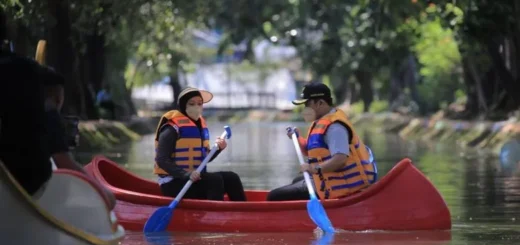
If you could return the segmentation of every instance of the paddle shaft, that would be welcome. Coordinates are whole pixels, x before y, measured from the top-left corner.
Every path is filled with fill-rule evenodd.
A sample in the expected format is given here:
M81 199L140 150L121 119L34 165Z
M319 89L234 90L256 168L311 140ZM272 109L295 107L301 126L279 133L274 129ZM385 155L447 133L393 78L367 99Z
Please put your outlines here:
M194 182L190 179L179 193L174 200L169 206L169 208L173 208L182 198ZM196 170L196 171L200 173L202 171L209 161L211 159L218 149L218 146L215 142L215 144L210 151L203 161ZM226 139L227 133L227 131L224 131L221 136L220 138L222 139Z
M57 167L52 157L50 157L50 160L52 168L53 171L57 170Z
M304 161L304 159L298 140L295 130L292 129L292 139L298 158L300 165L309 164ZM308 172L304 171L303 174L308 191L311 199L316 199L316 195L314 189L311 178Z

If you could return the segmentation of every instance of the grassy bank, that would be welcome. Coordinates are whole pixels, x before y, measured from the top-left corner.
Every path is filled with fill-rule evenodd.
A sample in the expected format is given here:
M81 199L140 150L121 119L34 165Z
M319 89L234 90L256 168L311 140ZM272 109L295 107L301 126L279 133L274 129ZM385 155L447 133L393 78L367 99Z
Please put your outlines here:
M520 137L520 122L514 121L501 121L497 122L485 121L464 121L445 119L439 113L428 118L416 118L390 113L382 113L378 114L362 114L352 115L352 122L358 124L371 125L374 127L379 127L385 131L399 134L404 139L416 140L433 142L443 142L447 144L455 144L459 146L463 149L476 149L498 155L503 145L513 139Z
M150 118L134 118L128 122L110 121L105 120L87 121L81 121L79 124L80 141L79 142L78 150L86 149L90 150L95 149L104 149L113 147L113 146L132 141L139 140L141 136L140 135L151 133L155 130L154 126L157 121Z
M444 119L441 112L427 118L420 118L385 112L360 114L351 109L350 118L353 123L367 125L388 132L396 133L405 139L426 141L443 142L450 144L455 143L463 148L483 150L496 154L500 152L501 147L509 140L520 137L520 122L514 121L502 121L498 122L484 121L463 121ZM121 143L140 139L140 135L153 133L162 112L158 112L144 117L136 117L128 122L98 121L85 121L80 123L80 148L91 149L99 149L108 148ZM218 121L231 123L258 121L301 121L301 115L290 111L256 110L234 112L228 111L222 111L205 114L205 118L210 122Z
M135 141L140 139L141 135L150 134L155 132L157 124L162 113L158 112L146 115L146 117L136 117L126 122L101 120L89 121L81 121L79 125L80 139L78 150L87 150L106 149L127 142ZM216 112L205 117L208 122L213 122L218 121L230 123L246 122L251 121L287 121L293 119L294 116L292 112L285 112L266 110L250 110L252 111L229 112Z

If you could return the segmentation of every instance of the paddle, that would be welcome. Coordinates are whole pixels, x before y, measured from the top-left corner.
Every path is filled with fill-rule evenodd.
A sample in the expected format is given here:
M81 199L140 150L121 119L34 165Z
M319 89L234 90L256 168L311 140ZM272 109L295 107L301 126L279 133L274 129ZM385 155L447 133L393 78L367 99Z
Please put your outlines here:
M144 233L151 232L160 232L165 231L172 217L174 209L191 186L193 182L189 180L173 201L166 207L162 207L156 210L149 218L145 224L144 229ZM209 153L202 162L196 170L198 172L202 171L212 157L218 149L218 145L215 144ZM231 136L231 130L229 126L224 126L225 130L220 138L223 139L229 139Z
M307 204L308 213L312 221L320 228L326 233L334 233L334 229L322 205L316 196L313 185L313 182L308 172L303 172L304 179L309 193L310 199ZM288 131L292 132L292 139L300 164L300 165L307 164L304 160L295 130L290 128L287 128Z
M35 60L41 65L45 65L46 57L46 43L48 43L44 40L39 40L38 42L36 51L35 56ZM50 157L50 161L52 166L52 170L54 171L57 170L57 167L52 157ZM11 51L14 51L11 42Z

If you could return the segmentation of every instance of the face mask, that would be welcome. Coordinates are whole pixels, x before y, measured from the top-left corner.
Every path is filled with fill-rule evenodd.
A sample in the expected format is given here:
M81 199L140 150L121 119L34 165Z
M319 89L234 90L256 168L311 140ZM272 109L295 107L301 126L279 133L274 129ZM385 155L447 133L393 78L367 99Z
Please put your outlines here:
M200 117L202 113L202 107L200 106L187 106L186 111L187 115L192 119L194 120L198 120Z
M316 114L315 110L309 107L305 107L302 112L302 117L304 118L305 122L314 122L312 121L316 120Z

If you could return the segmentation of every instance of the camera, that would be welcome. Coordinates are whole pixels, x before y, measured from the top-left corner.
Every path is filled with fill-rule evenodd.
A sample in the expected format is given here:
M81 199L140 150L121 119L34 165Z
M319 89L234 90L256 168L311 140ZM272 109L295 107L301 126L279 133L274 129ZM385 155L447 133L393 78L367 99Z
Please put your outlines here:
M66 142L69 148L69 149L73 149L78 146L79 142L79 117L73 116L63 116L63 120L65 128L65 132Z

